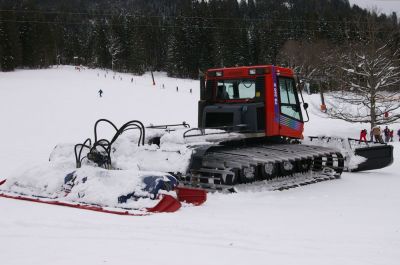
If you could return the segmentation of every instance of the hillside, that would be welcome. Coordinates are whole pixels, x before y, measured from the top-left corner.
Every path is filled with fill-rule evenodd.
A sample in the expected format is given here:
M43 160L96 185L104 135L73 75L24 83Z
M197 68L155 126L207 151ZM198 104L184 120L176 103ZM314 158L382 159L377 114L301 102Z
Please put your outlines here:
M128 1L83 0L63 1L33 0L29 1L15 0L2 0L0 4L0 71L11 71L16 68L43 68L56 64L81 64L92 67L113 69L118 71L142 74L146 71L165 71L171 76L196 78L199 71L216 66L223 66L273 64L293 65L293 58L286 58L287 48L294 41L315 51L314 45L319 46L322 51L306 54L306 58L325 54L319 60L326 59L327 55L349 49L352 45L373 42L389 43L392 48L398 46L399 38L397 33L399 29L397 16L393 14L377 14L357 6L351 6L348 0L299 0L281 1L269 0L259 1L213 0L203 1L181 0L157 1L132 0ZM336 62L319 62L314 59L295 60L295 65L299 67L306 65L319 68L334 66ZM306 49L298 46L295 51L300 50L305 53Z

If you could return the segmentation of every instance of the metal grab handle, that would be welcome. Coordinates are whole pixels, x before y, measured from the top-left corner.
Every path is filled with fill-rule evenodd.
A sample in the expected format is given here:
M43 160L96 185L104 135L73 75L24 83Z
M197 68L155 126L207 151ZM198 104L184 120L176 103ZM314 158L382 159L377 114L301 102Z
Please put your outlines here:
M190 128L190 125L184 121L180 124L175 124L159 125L151 125L146 127L146 128L153 129L169 129L169 127L176 127L183 126L185 128Z
M192 128L184 132L183 137L185 138L199 136L209 135L226 134L232 132L236 128L245 128L249 126L246 124L237 124L239 125L231 126L222 126L216 127L198 128ZM224 130L223 132L218 132L206 133L205 130L207 129L211 129ZM186 134L192 131L197 131L195 130L200 131L200 134L190 135L188 135Z
M296 76L297 82L299 90L303 105L303 109L305 110L307 116L307 120L303 121L304 122L308 122L310 120L309 115L307 109L308 108L304 108L304 104L307 104L308 107L308 104L304 102L304 99L302 93L302 89L300 83L300 78L297 74Z

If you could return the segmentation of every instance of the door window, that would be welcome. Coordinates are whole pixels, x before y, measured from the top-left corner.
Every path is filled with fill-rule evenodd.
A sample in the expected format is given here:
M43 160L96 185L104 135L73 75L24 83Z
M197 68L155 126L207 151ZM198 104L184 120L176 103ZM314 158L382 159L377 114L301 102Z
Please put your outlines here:
M300 110L300 106L295 87L294 79L282 77L280 77L279 80L280 97L281 103L281 114L288 116L295 119L300 120L302 119Z

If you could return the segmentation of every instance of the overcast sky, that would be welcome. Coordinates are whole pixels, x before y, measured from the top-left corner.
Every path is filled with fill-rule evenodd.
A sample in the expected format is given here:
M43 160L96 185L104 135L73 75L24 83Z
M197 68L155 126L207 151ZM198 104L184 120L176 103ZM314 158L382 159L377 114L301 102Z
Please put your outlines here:
M350 4L356 4L361 7L371 9L369 8L377 7L379 11L384 13L391 14L393 11L397 13L398 17L400 14L400 0L349 0Z

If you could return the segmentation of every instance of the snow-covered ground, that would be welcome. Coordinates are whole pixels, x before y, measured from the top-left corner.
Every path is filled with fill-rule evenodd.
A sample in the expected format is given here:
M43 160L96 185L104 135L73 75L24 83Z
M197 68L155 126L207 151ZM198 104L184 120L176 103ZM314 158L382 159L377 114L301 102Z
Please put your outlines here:
M397 264L400 259L400 199L399 152L400 144L395 142L395 163L388 168L362 173L344 173L341 180L324 182L282 192L258 191L226 195L210 193L207 203L199 207L186 207L173 214L160 214L144 217L119 216L0 198L0 264L120 264L125 263L148 264L268 264ZM93 137L93 125L98 118L108 118L119 126L128 120L137 119L147 124L175 123L185 121L196 127L197 115L198 81L169 78L162 73L155 73L156 86L152 86L150 73L140 77L126 74L115 74L101 70L75 70L72 66L45 70L22 70L10 73L0 73L0 114L2 147L0 153L0 180L29 165L46 162L54 146L61 142L81 142L88 137ZM318 109L319 95L306 96L311 105L311 122L306 124L305 135L318 134L357 137L360 129L367 126L330 120L320 115ZM96 94L100 88L104 91L102 99Z

